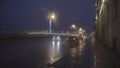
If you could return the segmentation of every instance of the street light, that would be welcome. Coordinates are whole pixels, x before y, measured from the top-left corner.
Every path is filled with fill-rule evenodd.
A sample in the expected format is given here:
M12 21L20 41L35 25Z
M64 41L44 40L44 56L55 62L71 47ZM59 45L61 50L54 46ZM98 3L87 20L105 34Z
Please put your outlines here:
M76 29L77 29L76 25L72 24L70 28L75 30Z
M73 33L76 33L77 26L74 24L72 24L70 28L73 30Z
M52 25L52 22L56 22L57 18L56 13L53 11L48 13L49 26L49 33L53 32L52 31L52 27L51 29Z
M51 19L55 19L55 15L54 12L51 16Z

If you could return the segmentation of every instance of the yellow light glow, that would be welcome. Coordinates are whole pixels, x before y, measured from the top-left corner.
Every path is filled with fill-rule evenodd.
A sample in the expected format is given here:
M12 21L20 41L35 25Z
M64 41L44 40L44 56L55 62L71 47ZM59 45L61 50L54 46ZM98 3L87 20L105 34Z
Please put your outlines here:
M77 29L76 25L72 24L70 28L73 29Z
M72 27L77 27L74 25L72 25Z
M52 20L50 21L55 22L57 21L57 18L58 14L54 11L50 12L48 12L48 17L47 15L48 20Z
M96 18L95 16L96 20L98 19L97 15Z
M51 17L51 19L55 19L55 14L52 14Z
M82 28L79 28L80 31L82 31Z
M106 0L102 0L103 4L105 1Z

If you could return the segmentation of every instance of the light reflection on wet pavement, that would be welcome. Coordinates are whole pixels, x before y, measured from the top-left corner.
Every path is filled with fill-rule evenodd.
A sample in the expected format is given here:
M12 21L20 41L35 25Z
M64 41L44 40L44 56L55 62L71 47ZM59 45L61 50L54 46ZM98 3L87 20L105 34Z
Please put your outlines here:
M6 68L10 67L8 68L52 68L50 67L57 68L94 68L94 47L92 43L88 41L79 41L79 43L78 45L70 42L68 42L64 40L44 40L38 39L34 39L32 40L6 40L1 43L0 42L1 47L0 51L2 55L0 58L0 67ZM70 44L70 45L67 44L71 43Z
M51 64L58 60L66 54L67 42L66 42L59 40L58 41L52 40L49 38L45 39L29 39L25 40L27 39L20 40L22 39L13 40L9 39L11 40L5 40L1 41L0 46L0 68L9 68L7 67L12 68L43 68L47 66L48 66L49 62Z
M94 55L94 49L93 45L90 45L90 42L80 41L80 44L76 46L72 47L69 47L68 52L65 56L58 61L50 65L52 66L49 67L58 68L94 68L94 57L93 59Z
M90 40L93 42L87 41L85 41L79 40L79 44L72 43L72 41L68 42L65 40L57 40L43 39L45 40L37 39L32 39L28 40L5 40L0 43L0 68L120 68L120 56L115 53L115 52L104 45L100 43L96 43L95 42L97 42L93 39Z

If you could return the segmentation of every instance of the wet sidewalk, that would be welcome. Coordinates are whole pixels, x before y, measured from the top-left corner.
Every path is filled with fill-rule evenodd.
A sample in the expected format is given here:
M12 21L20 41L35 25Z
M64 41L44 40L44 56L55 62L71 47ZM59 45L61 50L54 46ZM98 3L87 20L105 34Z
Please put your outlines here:
M115 52L115 51L108 47L106 46L108 45L104 45L101 43L97 43L95 46L95 56L96 54L95 59L95 67L98 68L120 68L120 58L119 54Z
M67 54L62 58L56 62L50 65L49 68L94 68L94 45L93 45L89 42L81 42L81 44L77 46L73 47L69 47L68 52L68 54Z
M118 53L116 53L116 52L105 45L101 44L103 43L98 43L92 44L89 42L84 42L79 45L80 46L69 48L67 56L66 54L63 58L62 58L56 62L52 64L49 64L47 68L120 68L120 57Z

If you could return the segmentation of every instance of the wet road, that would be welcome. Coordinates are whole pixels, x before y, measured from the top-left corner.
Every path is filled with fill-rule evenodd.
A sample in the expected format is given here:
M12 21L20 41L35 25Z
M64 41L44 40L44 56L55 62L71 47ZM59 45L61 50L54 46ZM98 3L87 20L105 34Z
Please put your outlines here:
M49 67L58 68L90 68L94 68L94 46L90 43L92 42L86 41L87 42L79 40L79 44L77 45L73 43L69 42L68 42L65 40L58 40L42 39L32 39L28 40L7 40L1 41L0 46L0 68L51 68Z

